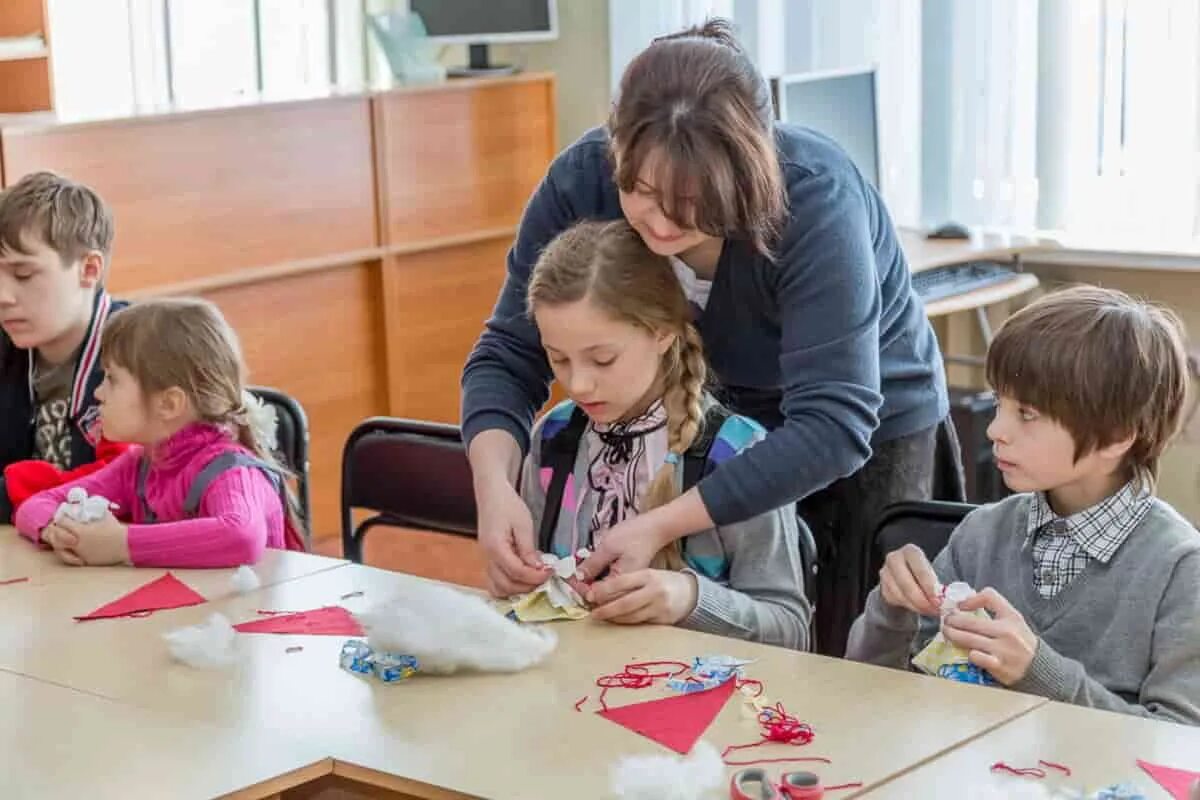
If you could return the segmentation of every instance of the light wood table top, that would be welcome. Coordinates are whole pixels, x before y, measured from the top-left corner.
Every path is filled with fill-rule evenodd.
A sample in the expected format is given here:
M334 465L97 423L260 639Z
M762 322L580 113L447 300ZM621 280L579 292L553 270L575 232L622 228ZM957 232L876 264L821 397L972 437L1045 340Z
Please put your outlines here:
M0 793L8 800L46 800L86 798L90 800L127 800L134 797L200 800L229 793L250 785L260 785L264 797L272 785L296 784L328 772L332 765L313 746L247 729L225 729L193 722L183 723L170 715L133 707L0 670Z
M768 695L815 728L816 740L808 748L762 747L757 755L825 756L833 765L815 765L828 783L863 781L867 788L989 730L1043 702L1027 695L974 687L670 628L612 626L586 621L556 624L561 644L547 664L517 675L421 676L390 687L341 670L337 657L345 637L240 635L240 661L232 670L214 672L196 670L170 662L160 637L165 630L200 622L217 609L236 622L255 617L255 610L299 610L340 603L355 611L382 599L414 577L355 565L318 572L246 595L142 618L53 626L20 650L0 648L0 666L112 699L255 736L258 732L284 733L334 759L335 770L363 781L429 798L469 796L504 798L607 796L610 767L624 754L667 754L665 749L592 713L572 707L585 694L595 701L594 677L634 661L668 659L688 661L697 654L720 653L756 659L748 674L766 683ZM719 748L758 739L755 720L735 696L704 737ZM612 690L607 700L612 707L663 696L655 690ZM285 653L292 644L303 644L302 652Z
M957 800L968 795L963 789L971 787L970 797L989 798L1045 797L1055 788L1086 789L1089 794L1116 783L1134 783L1147 798L1169 800L1169 795L1136 765L1138 759L1183 769L1200 770L1200 728L1137 718L1126 715L1058 703L1047 703L1023 716L880 787L871 797L918 797L929 800ZM1036 766L1039 759L1061 764L1072 770L1070 778L1048 769L1045 781L989 771L991 765L999 761L1018 768Z
M14 587L42 587L65 583L77 588L86 587L85 592L95 589L99 602L73 613L82 614L163 574L169 570L124 568L87 569L86 580L80 580L81 569L63 564L52 552L32 543L18 534L12 526L0 525L0 583L9 579L27 577L30 581L20 584L0 585L0 590L11 589L0 594L0 608L4 603L6 594L16 594ZM253 568L264 587L317 572L347 565L347 561L310 554L267 549L262 558ZM232 593L230 582L233 569L171 569L173 574L210 600Z

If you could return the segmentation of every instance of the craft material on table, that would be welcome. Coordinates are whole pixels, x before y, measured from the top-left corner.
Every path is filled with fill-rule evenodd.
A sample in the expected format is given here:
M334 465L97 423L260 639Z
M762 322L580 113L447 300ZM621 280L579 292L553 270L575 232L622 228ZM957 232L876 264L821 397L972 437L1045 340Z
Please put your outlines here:
M950 643L940 630L931 640L913 659L913 664L926 673L960 682L984 685L997 685L995 679L985 670L969 662L968 652ZM940 602L940 616L943 621L951 614L959 612L958 604L976 594L973 588L963 582L954 582L946 586L937 586ZM985 619L989 618L985 609L977 609L971 614Z
M164 575L121 597L96 609L86 615L74 617L79 621L121 617L132 617L147 616L155 611L185 607L205 603L206 599L201 595L168 572Z
M642 702L620 707L603 709L597 712L601 716L659 743L680 754L688 753L734 693L735 681L729 680L715 688L697 692Z
M1169 792L1175 800L1200 800L1200 771L1155 764L1139 759L1136 764L1165 790ZM1197 754L1197 760L1200 761L1200 754Z
M186 627L165 633L163 637L173 658L189 666L201 669L217 669L232 665L236 660L235 645L236 633L229 621L223 614L213 613L205 623Z
M344 642L340 655L340 663L342 668L354 673L364 675L371 675L385 683L393 683L405 680L420 671L418 660L409 655L380 652L376 652L366 641L353 639Z
M235 630L242 633L359 636L365 635L361 625L349 611L340 606L328 606L318 609L268 616L264 618L245 622L233 626Z
M493 672L517 672L534 666L545 660L557 645L557 637L545 627L519 624L497 613L482 597L432 582L415 581L402 585L392 597L355 616L366 631L369 643L375 651L406 654L416 658L424 674L448 674L462 670Z
M560 620L575 620L587 617L589 613L585 601L569 584L568 580L575 576L579 555L560 558L547 554L542 554L542 562L552 570L551 574L541 585L527 593L496 602L495 606L498 611L519 622L546 622Z
M724 772L719 754L711 744L701 741L693 749L692 754L685 758L672 755L643 755L622 757L612 769L610 779L613 794L622 800L697 800L701 798L719 798Z

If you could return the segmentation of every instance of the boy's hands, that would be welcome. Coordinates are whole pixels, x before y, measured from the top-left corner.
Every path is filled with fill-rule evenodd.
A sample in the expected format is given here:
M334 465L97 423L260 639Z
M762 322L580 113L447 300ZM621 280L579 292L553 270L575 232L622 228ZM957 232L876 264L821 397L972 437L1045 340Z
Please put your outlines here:
M889 605L908 609L924 616L936 617L941 613L937 597L938 579L932 566L922 550L914 544L908 544L888 554L880 573L880 587L883 600Z
M959 604L960 613L948 615L942 625L943 636L951 643L967 651L970 662L987 671L1003 685L1009 686L1024 678L1037 651L1039 641L1022 616L1006 599L992 588L986 588ZM994 618L986 619L969 613L981 608L986 609Z

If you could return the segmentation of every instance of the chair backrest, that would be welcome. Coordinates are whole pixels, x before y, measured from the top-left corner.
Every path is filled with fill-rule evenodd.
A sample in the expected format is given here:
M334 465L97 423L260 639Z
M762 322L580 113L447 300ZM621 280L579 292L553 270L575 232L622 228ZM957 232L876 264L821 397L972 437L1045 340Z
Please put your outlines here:
M369 524L383 524L474 536L476 531L476 512L471 471L459 428L449 424L375 416L360 423L349 435L343 452L342 482L343 552L348 559L361 560L361 546L357 540ZM354 508L371 509L379 514L355 531L351 513Z
M295 399L283 392L270 387L252 386L247 389L276 412L277 422L276 436L277 440L276 455L284 466L296 476L298 509L304 529L303 534L306 539L311 539L310 495L309 480L309 429L306 415L302 407Z
M889 505L881 515L874 532L871 552L870 585L874 585L887 554L909 543L915 544L923 550L931 563L945 546L952 532L968 513L977 507L966 503L931 501L907 501Z

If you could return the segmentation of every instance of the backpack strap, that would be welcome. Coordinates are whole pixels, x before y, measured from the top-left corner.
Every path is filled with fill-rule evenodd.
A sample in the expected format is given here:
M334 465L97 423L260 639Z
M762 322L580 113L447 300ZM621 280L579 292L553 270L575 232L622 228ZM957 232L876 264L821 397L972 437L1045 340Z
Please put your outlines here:
M146 487L150 464L149 459L143 455L139 460L136 488L137 497L142 511L143 524L152 524L157 523L158 519L156 514L150 506L146 498Z
M579 407L575 406L568 423L552 437L541 441L540 465L551 469L551 479L546 493L545 502L538 539L538 544L540 552L549 552L561 510L562 497L568 476L573 472L577 451L588 422L587 414Z
M683 459L683 475L682 488L685 492L694 486L706 475L709 453L721 428L732 413L722 405L718 403L711 406L706 413L700 432L684 454Z
M231 450L223 453L212 459L196 476L191 483L184 504L183 511L185 518L193 518L198 511L204 494L215 479L225 472L236 467L251 467L259 469L268 479L284 501L284 511L288 508L286 497L286 487L281 474L278 469L255 457L244 452Z

